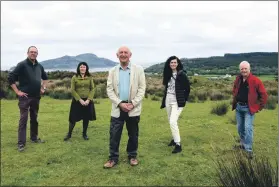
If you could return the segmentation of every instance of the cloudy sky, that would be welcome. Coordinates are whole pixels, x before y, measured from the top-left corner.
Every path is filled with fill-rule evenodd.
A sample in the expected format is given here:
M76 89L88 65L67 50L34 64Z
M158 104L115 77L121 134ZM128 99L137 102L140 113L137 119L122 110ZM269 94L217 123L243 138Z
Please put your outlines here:
M36 45L39 50L38 61L60 57L66 55L74 56L83 53L93 53L98 56L117 61L115 53L120 46L127 45L133 53L131 61L143 65L165 61L171 55L189 58L197 57L220 56L226 53L236 53L262 51L271 52L278 51L278 2L242 2L238 1L230 2L192 2L182 1L170 2L165 1L161 2L124 2L95 2L91 1L83 2L45 2L41 1L19 2L5 2L1 1L1 65L2 69L15 65L26 57L27 48L31 45Z

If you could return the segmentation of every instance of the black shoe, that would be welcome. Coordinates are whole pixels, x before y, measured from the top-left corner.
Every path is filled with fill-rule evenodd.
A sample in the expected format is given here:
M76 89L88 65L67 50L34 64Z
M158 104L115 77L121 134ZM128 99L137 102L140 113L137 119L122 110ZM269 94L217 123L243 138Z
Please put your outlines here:
M246 153L246 157L249 159L253 159L254 155L253 152L249 152L251 151L247 152Z
M172 153L178 153L182 151L182 149L181 145L177 145L176 143L174 150L173 149Z
M243 145L234 145L233 148L235 150L244 150L245 149Z
M64 141L65 141L69 140L71 137L71 135L69 133L65 136Z
M89 139L87 135L83 135L84 140L89 140Z
M24 144L20 144L19 146L18 144L18 151L20 152L24 151L24 146L25 148Z
M40 139L41 138L39 138L35 140L31 140L31 143L45 143L45 141Z
M173 139L172 139L170 143L169 142L168 146L175 146L176 145Z

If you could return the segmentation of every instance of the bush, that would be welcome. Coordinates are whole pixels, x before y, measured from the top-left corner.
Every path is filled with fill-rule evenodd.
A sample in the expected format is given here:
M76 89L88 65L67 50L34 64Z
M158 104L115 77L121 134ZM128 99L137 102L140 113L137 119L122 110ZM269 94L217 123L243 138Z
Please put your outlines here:
M207 100L207 92L203 91L198 91L196 95L199 101L203 102Z
M107 82L107 78L94 78L93 76L94 83L95 85L102 84L106 84Z
M211 111L212 114L215 114L219 116L225 115L228 111L229 104L224 102L220 103L218 103L214 106L213 107Z
M273 95L269 96L268 97L268 98L267 102L265 106L266 109L271 110L275 110L278 102L278 97L276 96L271 96Z
M278 95L278 91L277 88L269 88L271 89L267 89L268 96L269 95L277 96Z
M65 78L62 80L63 86L67 88L71 88L71 78L65 77L67 78Z
M278 186L278 162L276 158L276 162L277 168L272 167L271 163L266 156L257 156L252 160L248 160L244 152L240 151L232 154L232 158L228 159L229 160L221 159L217 160L216 165L216 169L219 180L216 182L218 186L231 187L231 186L238 187L267 187Z
M228 95L232 95L232 88L227 88L229 87L225 88L220 92L226 93L224 94Z
M148 98L148 95L146 91L145 94L145 98Z
M71 99L72 97L71 90L69 88L63 87L56 87L56 88L48 92L47 95L48 95L52 98L57 99Z
M188 99L189 102L196 102L196 97L194 92L190 92Z
M151 98L151 100L155 101L159 101L161 99L155 95L154 94Z
M221 93L220 91L214 91L210 93L210 100L214 101L221 100L225 100L229 98L229 96Z
M104 84L100 84L96 86L95 91L94 98L108 98L106 90L106 85Z

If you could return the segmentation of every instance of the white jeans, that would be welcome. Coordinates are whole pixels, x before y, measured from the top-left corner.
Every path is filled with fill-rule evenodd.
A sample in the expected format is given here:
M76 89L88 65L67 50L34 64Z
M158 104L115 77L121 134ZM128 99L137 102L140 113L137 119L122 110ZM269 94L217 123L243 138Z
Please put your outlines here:
M172 132L172 136L174 140L175 143L180 143L180 135L177 121L183 109L183 107L178 107L178 106L175 95L169 94L167 94L166 99L166 108L171 131Z

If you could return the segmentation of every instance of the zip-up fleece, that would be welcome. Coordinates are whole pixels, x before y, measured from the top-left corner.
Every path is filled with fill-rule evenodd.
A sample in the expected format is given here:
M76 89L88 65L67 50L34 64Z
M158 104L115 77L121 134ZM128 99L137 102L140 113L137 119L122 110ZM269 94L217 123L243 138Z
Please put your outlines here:
M33 64L28 58L23 61L18 63L14 70L10 72L8 76L8 80L10 85L15 84L16 81L20 82L19 83L19 90L28 94L29 97L40 97L41 81L41 79L45 80L49 79L47 77L46 71L45 73L43 66L36 60L37 61Z

